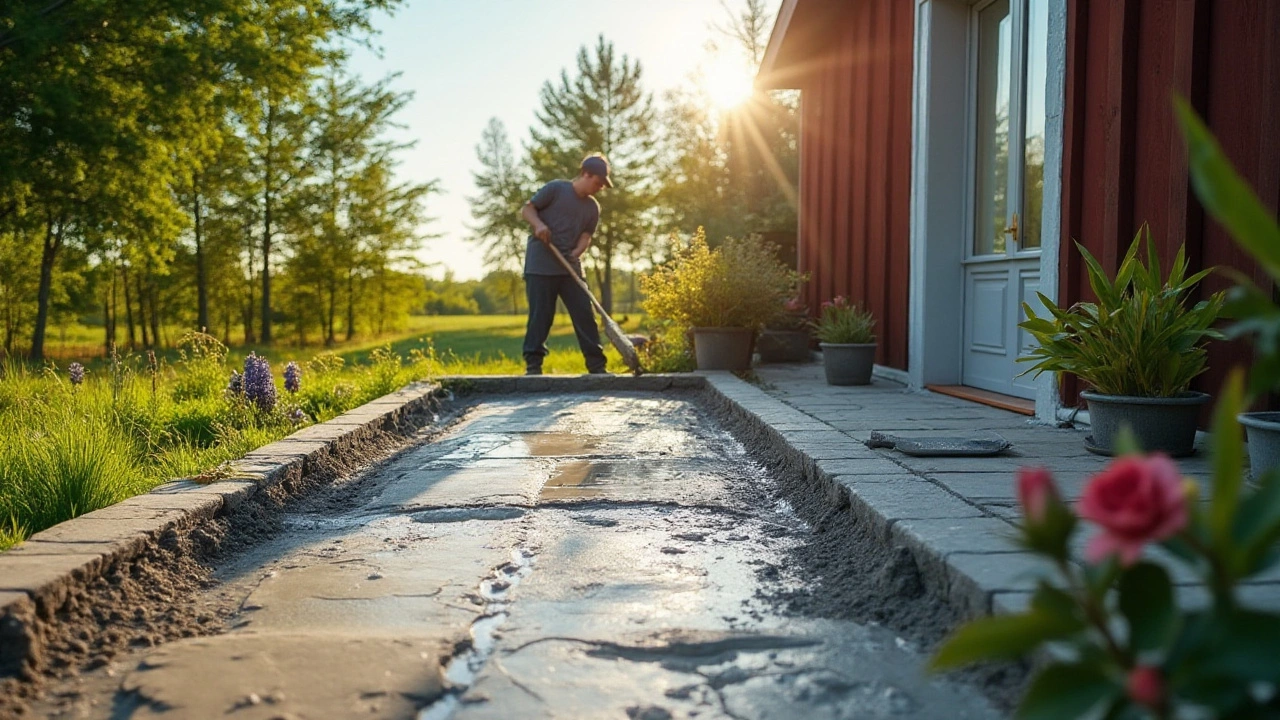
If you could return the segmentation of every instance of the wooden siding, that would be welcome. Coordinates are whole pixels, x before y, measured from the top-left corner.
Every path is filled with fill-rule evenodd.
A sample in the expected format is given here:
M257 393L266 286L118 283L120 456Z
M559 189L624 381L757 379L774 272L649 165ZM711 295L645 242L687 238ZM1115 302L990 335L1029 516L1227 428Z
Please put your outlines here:
M801 84L801 197L798 266L812 275L805 297L815 311L822 302L841 294L869 308L878 320L878 363L898 369L907 369L908 322L909 212L911 153L912 71L914 5L900 0L869 0L841 5L829 23L824 52Z
M1185 148L1171 111L1171 97L1176 93L1188 98L1215 132L1229 157L1274 212L1280 204L1280 3L1269 0L1108 0L1074 0L1069 4L1060 303L1092 298L1082 260L1072 241L1079 240L1109 269L1114 269L1141 225L1147 222L1166 262L1184 242L1194 269L1212 265L1239 269L1269 288L1267 278L1213 221L1208 221L1189 188ZM1247 362L1247 347L1218 342L1210 349L1210 371L1197 382L1198 389L1214 393L1231 366ZM1216 274L1203 283L1203 294L1227 287L1230 279ZM1068 382L1064 399L1073 405L1078 387Z

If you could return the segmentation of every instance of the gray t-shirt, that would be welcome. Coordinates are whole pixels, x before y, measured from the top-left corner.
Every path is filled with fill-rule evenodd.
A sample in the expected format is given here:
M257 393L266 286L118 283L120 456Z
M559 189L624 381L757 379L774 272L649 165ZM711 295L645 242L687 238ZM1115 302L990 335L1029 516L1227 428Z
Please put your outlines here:
M575 269L578 275L582 276L580 263L568 256L583 233L594 233L599 222L600 205L593 197L579 197L568 180L555 180L544 185L529 201L537 211L539 216L551 231L551 240ZM528 275L563 275L568 274L541 241L531 234L528 239L524 273Z

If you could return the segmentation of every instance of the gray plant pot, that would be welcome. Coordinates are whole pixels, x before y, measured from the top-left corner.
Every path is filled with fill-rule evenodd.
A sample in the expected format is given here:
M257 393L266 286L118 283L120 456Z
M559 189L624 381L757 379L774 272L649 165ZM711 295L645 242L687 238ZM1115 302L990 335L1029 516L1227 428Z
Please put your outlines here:
M693 340L696 363L698 370L727 370L738 371L750 369L755 330L747 328L719 328L695 327L690 330Z
M1259 478L1267 471L1280 466L1280 412L1269 411L1242 413L1237 416L1238 421L1246 428L1246 432L1252 477Z
M1088 403L1092 436L1086 440L1086 448L1098 454L1113 455L1115 442L1123 426L1128 424L1143 452L1163 452L1173 457L1185 456L1194 452L1194 444L1200 410L1210 397L1204 393L1189 391L1173 398L1154 398L1104 395L1084 390L1081 395Z
M758 339L756 348L762 363L808 362L811 357L810 346L810 333L804 330L766 330L762 331Z
M823 353L823 362L827 383L831 385L865 385L870 383L875 359L876 343L856 344L820 343Z

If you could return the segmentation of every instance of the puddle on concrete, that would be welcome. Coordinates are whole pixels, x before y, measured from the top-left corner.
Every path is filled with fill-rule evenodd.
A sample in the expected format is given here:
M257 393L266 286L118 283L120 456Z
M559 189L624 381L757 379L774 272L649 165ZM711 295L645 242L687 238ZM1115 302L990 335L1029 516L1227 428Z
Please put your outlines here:
M463 508L439 508L413 514L409 517L416 522L430 524L464 522L473 520L480 521L500 521L514 519L524 516L526 512L522 509L511 507L481 507Z
M598 472L598 464L591 461L582 460L559 463L555 468L540 492L539 499L543 501L559 501L597 497L603 490L603 485Z
M596 437L564 432L539 432L524 435L521 439L528 449L529 456L536 457L571 456L581 454L593 449L599 444L600 438Z

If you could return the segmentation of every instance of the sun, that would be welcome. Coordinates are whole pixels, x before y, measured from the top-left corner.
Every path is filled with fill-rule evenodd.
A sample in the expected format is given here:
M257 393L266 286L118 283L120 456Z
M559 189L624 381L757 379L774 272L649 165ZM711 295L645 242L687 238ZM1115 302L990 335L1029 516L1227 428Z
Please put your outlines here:
M749 99L753 92L753 74L746 64L721 53L714 58L705 69L704 74L705 89L713 104L720 110L731 110L741 105Z

